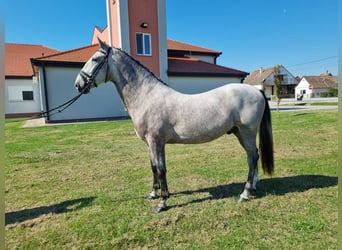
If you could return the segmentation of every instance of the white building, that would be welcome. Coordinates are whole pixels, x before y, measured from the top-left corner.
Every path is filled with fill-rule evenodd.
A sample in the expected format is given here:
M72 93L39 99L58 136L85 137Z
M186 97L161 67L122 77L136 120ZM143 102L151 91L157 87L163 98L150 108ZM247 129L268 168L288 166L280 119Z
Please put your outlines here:
M326 97L331 93L335 92L336 97L337 96L338 82L338 78L327 73L328 74L322 74L319 76L306 76L302 77L302 78L298 84L295 89L295 93L296 97L298 100L302 100L309 99L313 97Z
M42 110L40 94L40 89L38 80L35 76L30 62L30 58L42 56L60 52L59 51L40 45L29 45L25 44L5 43L5 84L4 88L5 104L5 113L6 117L25 117L33 115L40 112Z

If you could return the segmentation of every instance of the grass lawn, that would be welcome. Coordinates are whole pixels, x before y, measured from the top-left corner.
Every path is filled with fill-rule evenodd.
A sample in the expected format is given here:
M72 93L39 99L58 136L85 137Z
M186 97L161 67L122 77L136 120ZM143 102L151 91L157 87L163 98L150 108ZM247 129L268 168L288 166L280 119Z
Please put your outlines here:
M272 112L275 153L275 173L273 178L260 173L261 180L251 201L241 204L236 203L247 176L246 155L234 136L224 136L210 143L195 145L167 145L166 150L169 188L172 194L168 202L169 209L159 214L151 212L157 201L148 201L143 198L151 191L152 178L146 145L135 136L131 121L123 121L60 125L54 125L32 128L21 128L23 121L6 120L5 129L6 166L5 171L6 249L311 249L337 249L337 111L327 111L303 112Z

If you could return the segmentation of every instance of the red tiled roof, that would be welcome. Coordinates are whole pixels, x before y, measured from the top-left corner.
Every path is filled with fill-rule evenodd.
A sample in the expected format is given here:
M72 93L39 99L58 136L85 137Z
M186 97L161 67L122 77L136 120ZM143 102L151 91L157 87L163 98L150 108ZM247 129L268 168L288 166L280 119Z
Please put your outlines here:
M60 51L53 49L40 45L19 44L11 43L5 43L5 76L25 77L29 77L33 75L32 67L30 62L30 58L40 57L46 55L57 53Z
M168 50L185 51L194 52L209 53L219 55L221 54L221 52L214 50L197 46L181 42L173 40L168 39L167 42L167 46Z
M39 60L49 61L72 62L86 62L95 52L98 48L98 44L87 46L76 49L67 51L52 55L38 58L35 59ZM222 52L220 52L192 45L171 40L168 40L168 50L186 51L206 53L219 54Z
M196 75L215 76L213 75L220 76L242 76L244 77L248 74L245 72L230 68L202 61L195 58L182 58L168 57L168 75Z
M71 50L66 51L59 53L47 56L36 58L34 59L37 60L45 61L64 62L78 62L83 63L87 61L96 51L96 50L100 48L98 44L93 44L95 45L91 45Z
M247 73L242 71L202 61L194 58L174 57L168 57L168 71L169 75L197 75L220 76L241 76L245 77ZM97 44L92 45L51 55L38 58L34 60L35 64L40 61L58 63L58 62L65 63L85 63L95 52L99 48ZM175 49L184 49L188 48L198 52L200 51L208 53L220 53L220 52L215 51L190 45L169 40L171 43L171 48Z

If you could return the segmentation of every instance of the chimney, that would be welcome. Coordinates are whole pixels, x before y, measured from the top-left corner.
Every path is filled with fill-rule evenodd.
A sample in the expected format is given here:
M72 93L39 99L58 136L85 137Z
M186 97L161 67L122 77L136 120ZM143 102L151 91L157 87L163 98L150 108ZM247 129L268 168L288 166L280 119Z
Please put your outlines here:
M260 66L259 72L260 76L262 74L263 70L262 66L261 68Z

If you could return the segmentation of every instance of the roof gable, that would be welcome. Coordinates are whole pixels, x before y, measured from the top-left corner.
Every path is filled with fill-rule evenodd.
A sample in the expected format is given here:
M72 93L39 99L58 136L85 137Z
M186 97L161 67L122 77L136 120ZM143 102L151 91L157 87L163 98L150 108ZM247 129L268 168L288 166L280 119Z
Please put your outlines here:
M30 61L31 58L35 58L52 54L60 52L58 50L52 49L42 45L19 44L13 43L5 43L5 77L32 77L33 73L32 67Z

